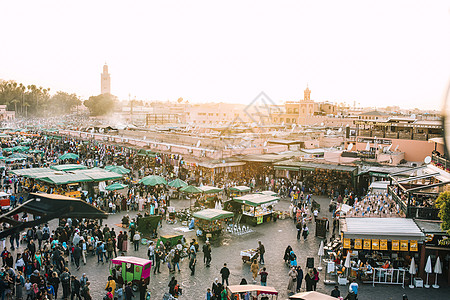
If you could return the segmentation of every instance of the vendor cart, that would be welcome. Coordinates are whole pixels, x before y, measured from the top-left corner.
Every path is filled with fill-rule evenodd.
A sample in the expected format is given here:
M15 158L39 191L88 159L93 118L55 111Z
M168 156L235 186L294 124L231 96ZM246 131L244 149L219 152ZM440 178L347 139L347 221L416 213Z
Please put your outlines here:
M157 242L157 245L159 245L161 241L162 241L165 246L167 242L169 242L171 247L177 245L178 241L182 239L183 237L183 235L163 235L162 237L161 235Z
M259 255L257 250L255 249L247 249L249 250L244 250L240 252L240 253L243 263L250 262L250 263L254 260L258 259L258 255Z

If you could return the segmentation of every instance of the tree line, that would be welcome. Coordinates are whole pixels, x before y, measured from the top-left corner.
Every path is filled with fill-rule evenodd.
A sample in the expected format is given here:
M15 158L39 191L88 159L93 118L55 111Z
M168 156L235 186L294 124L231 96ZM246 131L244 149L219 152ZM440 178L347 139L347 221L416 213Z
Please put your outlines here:
M52 95L50 93L50 88L43 88L42 86L30 85L26 85L10 80L0 80L0 105L6 105L8 110L15 111L17 116L27 117L32 116L37 116L42 117L66 114L72 113L78 105L84 104L89 110L90 114L94 116L103 115L109 113L113 110L116 97L109 94L104 94L96 96L92 96L87 100L83 102L77 94L73 93L72 94L62 91L58 91Z

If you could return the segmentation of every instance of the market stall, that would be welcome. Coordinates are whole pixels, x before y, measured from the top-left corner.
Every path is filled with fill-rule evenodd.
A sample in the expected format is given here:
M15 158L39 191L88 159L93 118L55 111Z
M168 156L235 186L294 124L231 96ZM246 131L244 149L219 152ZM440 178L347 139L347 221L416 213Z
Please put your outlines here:
M425 236L413 219L397 218L346 218L341 220L342 249L347 261L346 272L348 279L360 278L362 281L387 284L404 284L405 278L411 259L419 260L419 245L425 240ZM330 253L331 257L336 254Z
M235 186L230 188L230 197L232 198L242 196L251 192L251 188L247 186Z
M215 208L216 202L220 200L219 194L224 190L222 189L217 187L209 186L202 186L198 188L203 191L202 192L203 196L199 200L199 204L208 208Z
M209 238L209 239L213 238L217 238L221 233L225 223L234 217L233 213L228 211L217 209L205 209L200 211L193 213L193 217L195 218L195 225L199 228L202 233L200 237L204 239Z
M245 295L247 294L251 296L250 300L251 299L277 299L278 293L276 289L272 287L266 286L256 285L252 285L246 284L248 285L233 285L227 286L228 300L234 299L238 300L247 299Z
M253 225L262 224L262 223L271 221L273 212L273 205L279 201L279 197L275 196L271 196L260 194L249 194L244 196L233 198L232 202L238 203L241 205L240 209L240 213L242 213L242 221L248 224Z

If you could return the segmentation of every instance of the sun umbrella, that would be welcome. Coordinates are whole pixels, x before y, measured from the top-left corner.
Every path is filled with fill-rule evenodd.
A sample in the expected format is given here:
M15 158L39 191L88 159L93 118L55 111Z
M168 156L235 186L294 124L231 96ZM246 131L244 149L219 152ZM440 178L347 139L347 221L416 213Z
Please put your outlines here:
M411 275L411 284L409 286L410 288L414 288L413 282L413 278L416 273L416 267L414 257L413 257L411 261L411 263L410 267L409 272Z
M114 183L110 185L105 188L106 190L111 191L124 189L129 186L127 186L127 185L119 183Z
M189 185L184 181L180 179L176 179L172 181L167 184L171 187L178 188L184 187Z
M130 170L122 166L114 166L110 165L112 166L106 166L105 169L106 170L119 174L126 174L130 173Z
M59 160L76 159L80 158L79 157L77 154L73 153L66 153L62 155L59 158Z
M187 186L182 188L181 187L180 191L186 193L197 194L202 193L202 190L200 188L190 185Z
M143 178L138 182L147 186L165 185L167 184L166 180L162 177L157 175L150 175Z
M435 285L434 283L433 288L439 288L439 285L437 283L438 279L438 275L441 274L442 274L442 268L439 256L438 255L434 269L435 277Z
M431 286L428 284L429 274L433 272L432 267L431 258L429 255L427 261L425 268L425 271L427 274L426 284L424 286L425 288L429 288Z
M322 257L324 254L324 246L323 239L320 244L320 246L318 252L318 253L320 264L318 268L319 271L323 270L322 269Z

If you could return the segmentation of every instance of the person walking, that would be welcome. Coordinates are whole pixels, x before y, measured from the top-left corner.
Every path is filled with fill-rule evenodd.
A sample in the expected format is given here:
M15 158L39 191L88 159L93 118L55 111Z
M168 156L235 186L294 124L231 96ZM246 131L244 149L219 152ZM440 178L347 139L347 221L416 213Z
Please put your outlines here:
M160 268L161 261L161 257L162 257L159 250L155 250L154 259L155 257L154 262L155 260L154 274L156 274L156 272L161 273Z
M304 275L303 271L301 267L302 266L297 266L297 276L296 291L299 292L301 291L301 288Z
M227 286L229 285L228 279L230 274L230 270L227 268L227 264L225 262L224 265L222 269L220 271L221 276L222 280L222 287L224 284L225 281Z
M260 277L261 286L267 286L267 282L268 272L266 271L266 267L263 267L260 271L259 273Z
M78 280L76 276L72 276L71 279L71 300L73 300L76 295L77 299L82 300L80 295L81 285L80 281Z
M265 263L264 260L265 248L261 241L258 241L258 245L257 249L259 256L259 262L260 264L264 264Z
M318 280L319 282L319 273L316 268L313 268L313 274L314 278L312 279L314 279L313 286L313 290L316 291Z
M139 232L136 231L136 232L133 237L134 251L138 251L139 249L139 244L141 237L139 233Z
M48 280L48 283L53 286L54 291L55 295L55 299L57 299L58 294L58 290L60 282L60 280L57 274L57 272L53 272L51 276Z
M81 269L80 268L80 261L82 254L82 250L78 244L74 247L73 253L73 257L77 270Z
M191 250L190 260L189 263L189 267L191 271L191 276L194 276L195 274L196 257L196 254L194 250Z
M63 293L63 299L68 299L70 292L70 274L67 267L66 267L60 277L61 285L62 283ZM56 293L56 290L55 291Z
M203 246L204 260L205 265L206 263L206 267L210 267L211 257L211 253L212 251L211 246L209 241L206 241L206 242Z
M303 228L303 232L302 234L305 241L306 241L307 238L309 234L309 230L306 224L304 224Z
M300 240L302 231L302 226L301 222L297 222L296 226L297 232L297 240Z
M288 286L287 288L289 293L291 294L295 293L296 289L297 272L295 267L292 267L289 272L288 275L289 279L288 282Z
M251 265L251 270L253 278L253 281L255 284L256 280L256 279L258 275L259 267L258 263L256 259L254 259Z
M313 271L311 268L308 273L305 276L306 287L306 291L313 291L314 277Z
M132 300L132 299L134 296L131 285L132 285L132 284L131 280L130 283L129 281L125 288L125 300Z

